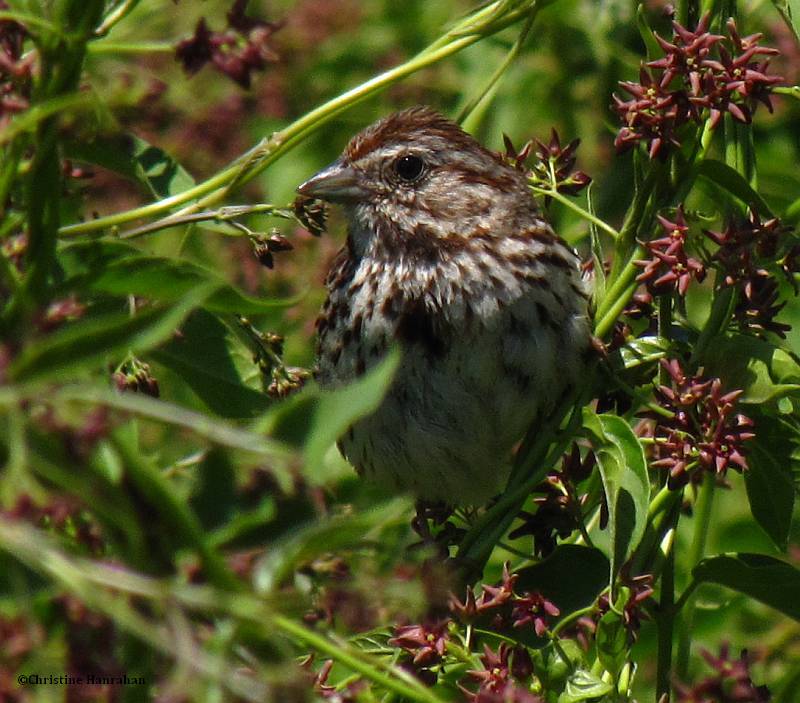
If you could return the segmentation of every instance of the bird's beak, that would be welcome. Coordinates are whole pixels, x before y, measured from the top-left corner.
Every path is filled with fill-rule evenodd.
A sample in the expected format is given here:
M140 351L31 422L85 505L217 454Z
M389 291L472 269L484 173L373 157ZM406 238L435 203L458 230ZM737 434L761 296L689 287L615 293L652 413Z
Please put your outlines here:
M366 191L360 184L359 173L351 167L336 161L328 167L306 181L297 188L297 192L305 196L337 203L348 203L361 199L366 195Z

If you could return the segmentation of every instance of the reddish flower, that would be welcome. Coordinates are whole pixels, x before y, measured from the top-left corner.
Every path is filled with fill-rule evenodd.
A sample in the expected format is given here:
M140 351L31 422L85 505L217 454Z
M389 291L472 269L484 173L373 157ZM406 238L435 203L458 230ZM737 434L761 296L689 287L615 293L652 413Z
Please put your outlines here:
M546 144L536 139L536 155L537 159L533 167L532 175L535 180L539 180L557 191L570 195L575 195L590 184L592 179L584 172L574 170L577 149L580 144L580 139L574 139L564 147L561 146L560 138L555 129L551 129L551 140Z
M558 616L561 612L553 603L537 592L530 592L514 600L512 608L513 627L519 628L532 623L536 634L541 637L548 631L548 618Z
M487 585L483 585L483 590L480 601L479 610L485 610L499 607L506 604L514 598L514 586L519 575L510 573L508 569L508 563L505 563L503 567L502 583L496 587Z
M775 217L763 222L755 211L750 211L747 220L732 220L723 232L704 230L704 234L720 247L710 260L721 269L725 276L725 285L734 285L740 280L748 277L761 267L763 260L774 260L782 244L783 236L790 230Z
M768 269L779 270L793 282L794 256L793 251L795 247L785 236L789 230L776 217L762 222L757 213L751 211L746 221L731 221L723 232L703 231L719 247L710 260L722 273L724 285L738 287L738 297L733 317L741 331L763 336L765 332L770 331L784 338L791 326L775 321L776 317L787 303L778 301L779 294L778 285Z
M462 603L454 594L450 594L449 609L457 618L463 622L469 622L475 618L479 611L477 601L471 586L467 586L465 599Z
M720 650L720 655L716 657L706 650L701 650L702 656L715 673L710 675L691 688L681 683L675 683L678 703L766 703L771 699L767 686L756 686L752 681L750 674L750 662L746 651L742 652L738 660L730 660L728 645L723 645Z
M656 77L643 65L640 70L639 82L621 82L620 86L633 97L626 102L613 95L613 107L620 117L624 125L615 139L615 146L621 153L640 141L647 142L650 159L658 156L665 157L669 150L669 146L680 146L674 131L690 118L690 105L684 93L665 89L660 79Z
M362 680L349 683L341 688L328 684L327 682L334 664L333 660L327 660L322 666L319 671L314 677L313 682L314 689L323 699L332 701L334 703L356 703L361 698L360 693L364 691L367 687L367 683ZM308 657L308 663L302 666L310 666L312 657Z
M503 569L503 578L498 586L483 585L481 596L476 599L472 590L468 588L464 604L451 596L450 604L451 612L462 619L470 620L479 615L494 612L494 620L493 625L494 629L517 628L532 624L537 635L542 637L549 627L549 618L559 615L560 611L555 604L548 600L539 592L525 592L518 594L513 590L519 575L509 572L507 562Z
M267 268L272 269L274 264L274 259L273 255L276 253L293 250L293 246L286 237L280 234L276 229L268 236L255 234L250 237L250 241L253 248L253 254L260 263Z
M512 670L517 668L517 659L523 647L514 647L514 665L509 660L513 649L503 642L496 653L484 644L484 653L481 657L482 670L470 670L467 675L474 681L479 682L479 689L473 693L462 685L461 688L470 703L542 703L542 699L528 691L515 682ZM527 672L527 665L522 667ZM528 654L527 660L531 660Z
M674 78L679 77L684 78L692 88L692 94L698 94L701 77L701 70L702 63L709 55L711 48L725 38L720 35L709 34L708 29L711 14L706 14L700 21L693 32L676 22L672 22L673 32L673 42L668 42L656 33L654 37L666 55L662 58L654 61L648 62L647 66L663 71L661 83L664 87L668 86Z
M623 123L615 141L618 151L624 151L639 141L646 142L650 158L665 157L672 146L680 146L680 141L676 133L682 125L689 121L701 123L707 114L712 128L717 125L723 113L727 112L737 121L750 122L759 101L771 111L770 93L775 85L782 82L783 78L767 75L768 59L758 61L756 57L777 54L776 50L758 45L761 34L741 38L732 19L727 24L728 38L708 33L709 17L707 13L692 32L674 21L672 42L655 35L664 53L664 57L641 66L639 83L623 82L619 86L633 97L626 101L613 95L613 107Z
M395 637L389 640L389 644L401 648L413 656L413 665L428 666L438 663L444 655L449 637L448 631L449 619L414 625L395 627Z
M589 476L595 464L595 456L590 451L582 460L578 446L574 445L572 451L563 457L561 471L551 473L533 492L538 495L533 499L538 508L534 514L522 510L518 516L523 519L523 524L510 533L510 539L516 539L525 535L533 535L534 554L545 556L555 549L558 538L565 538L578 528L583 497L578 495L576 485Z
M735 413L736 402L742 391L737 390L723 393L720 379L703 379L700 375L688 377L678 361L674 359L660 362L670 376L672 382L670 386L663 385L656 388L656 397L661 406L674 414L670 420L658 415L653 434L654 442L652 467L668 469L670 487L675 488L700 479L703 471L710 471L722 479L731 467L739 471L747 469L744 444L753 437L753 422L744 415Z
M779 291L777 283L765 270L759 270L752 274L743 284L741 292L734 311L733 316L741 331L753 333L758 336L764 336L765 332L769 331L785 339L787 333L792 327L788 324L779 322L774 319L786 305L786 301L778 303Z
M526 162L533 148L533 140L529 140L518 150L514 147L513 143L508 135L503 134L503 138L505 149L503 156L508 163L517 169L527 173Z
M642 273L637 276L637 281L645 282L650 292L655 295L673 290L683 297L693 278L699 282L705 278L705 267L700 261L688 255L686 251L686 239L689 229L684 217L682 207L677 207L675 221L670 221L659 215L657 219L667 235L643 244L652 254L651 259L634 261L634 264L643 268Z
M591 178L582 171L575 171L576 151L580 143L580 139L575 139L564 147L561 146L560 138L556 130L552 128L550 141L546 144L537 139L535 141L535 150L536 159L531 169L527 169L526 164L534 145L534 141L528 140L518 152L507 135L503 135L504 143L506 150L503 156L511 165L527 174L529 178L542 187L571 195L576 194L591 183Z
M37 322L39 329L44 332L52 331L60 326L65 322L74 321L82 317L86 310L86 306L78 301L74 294L65 298L54 301L48 306Z
M273 63L278 60L278 56L270 45L272 34L281 27L281 23L273 23L248 17L243 13L248 0L236 0L227 16L228 29L220 32L210 30L204 17L199 20L192 37L179 42L176 48L176 58L182 65L187 74L193 75L210 62L221 72L245 89L250 87L251 73L256 70L263 70L268 63Z
M649 618L641 605L654 594L652 574L645 574L624 580L624 584L630 591L630 595L622 610L623 622L627 631L630 644L636 641L641 625L641 621ZM596 619L599 620L611 607L609 596L606 592L598 598Z

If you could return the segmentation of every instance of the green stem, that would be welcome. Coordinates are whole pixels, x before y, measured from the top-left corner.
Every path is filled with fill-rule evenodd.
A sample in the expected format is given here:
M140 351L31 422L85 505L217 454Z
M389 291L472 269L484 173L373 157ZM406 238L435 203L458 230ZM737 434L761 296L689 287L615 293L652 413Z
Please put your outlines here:
M531 188L535 193L552 198L576 213L582 218L598 227L615 239L619 238L620 233L601 219L597 217L587 210L583 208L556 190L548 188L544 188L531 184Z
M319 652L337 661L390 691L394 691L404 698L422 703L443 703L443 700L412 677L397 669L392 669L393 676L377 670L373 664L364 660L354 652L333 641L282 615L273 615L268 618L278 629Z
M60 115L53 113L37 123L33 142L34 154L25 185L25 202L28 243L26 254L26 273L21 292L8 312L12 316L22 307L27 307L32 299L41 302L47 299L49 277L55 262L57 233L60 222L60 197L62 180L58 150ZM69 31L69 40L65 40L60 30L55 34L47 32L36 41L41 63L40 72L33 92L33 103L38 105L50 99L68 98L78 86L84 59L87 39L99 19L103 4L101 0L91 0L84 3L73 1L63 3L57 8L62 27Z
M699 584L696 580L692 579L674 605L674 609L675 613L679 613L689 600L699 585Z
M672 323L672 294L666 294L659 297L658 304L658 330L659 338L665 340L671 339ZM668 382L666 370L659 366L659 383L664 384Z
M695 504L693 534L688 557L688 563L691 569L702 559L705 552L706 545L711 519L715 486L715 475L711 472L706 473ZM689 659L691 648L691 638L695 609L694 602L688 602L679 620L679 638L675 669L676 675L680 680L685 680L688 672Z
M89 45L89 53L98 55L103 54L119 54L174 53L175 49L175 45L171 43L154 41L152 42L122 42L100 41Z
M456 120L468 132L473 132L476 124L470 119L474 114L478 115L484 111L475 112L481 104L488 104L489 100L494 93L499 81L518 55L527 38L534 20L538 12L538 6L534 6L527 18L516 40L502 62L493 73L479 92L462 108Z
M664 165L657 162L651 162L649 170L645 179L640 188L636 190L633 201L627 213L616 243L615 258L610 277L614 283L622 271L630 261L631 252L634 248L636 235L649 219L648 214L648 205L651 201L663 177Z
M682 495L664 485L652 500L648 510L648 522L652 523L655 517L669 509L671 509L675 502L677 496L678 498Z
M791 97L800 100L800 86L797 85L793 86L780 86L772 88L772 92L776 94L786 95L787 97Z
M567 627L582 617L590 615L594 613L596 609L594 602L592 605L582 608L571 613L558 622L556 626L552 629L551 636L554 639Z
M148 462L143 460L136 451L129 447L127 442L112 436L113 445L126 465L126 474L132 485L141 494L160 517L167 528L175 534L180 535L185 544L196 550L201 561L204 572L211 584L227 590L239 590L242 584L235 578L216 549L209 546L205 532L196 515L176 493L174 488L164 476Z
M352 669L375 683L399 694L405 699L421 703L444 703L441 699L409 674L378 659L363 655L344 642L333 641L282 615L275 613L264 600L242 592L233 593L217 588L184 584L174 585L116 567L111 567L65 554L59 550L38 530L0 517L0 548L37 571L45 574L82 599L88 606L108 615L123 629L157 649L187 664L195 671L220 682L235 693L243 695L234 684L234 677L219 676L218 668L206 666L207 658L204 651L188 659L167 632L140 614L141 608L134 608L124 595L133 595L146 599L156 607L173 607L177 604L190 609L223 613L228 617L248 623L263 632L279 631ZM263 696L247 700L264 700Z
M657 621L658 635L657 656L656 701L666 694L668 695L671 687L671 677L673 646L673 639L675 620L674 600L675 594L675 551L672 547L666 557L660 579L661 589L659 604L659 615Z
M105 36L109 31L135 8L139 4L140 0L125 0L107 14L94 34L99 37Z
M150 233L171 227L211 220L220 223L231 222L234 218L252 214L262 214L288 216L288 211L271 204L256 204L254 205L228 206L213 210L208 210L185 215L177 215L169 216L136 228L119 233L118 238L123 239L135 238Z
M699 366L710 344L726 327L736 301L735 288L731 286L725 286L715 290L710 314L699 336L691 356L690 363L693 367Z
M628 266L606 295L603 301L613 300L611 307L603 312L597 311L594 334L602 340L613 328L616 321L626 306L639 285L635 280L637 269L632 262L638 258L635 252ZM642 251L639 247L636 251Z
M576 402L577 397L573 395L566 398L544 423L531 430L519 450L506 490L495 504L484 513L473 525L460 544L456 560L461 563L467 582L475 575L479 575L492 550L513 521L530 493L541 481L546 471L564 451L572 439L575 427L580 418L579 408L583 405L582 398ZM571 409L573 413L570 422L563 432L558 437L558 427ZM555 439L554 447L550 448Z
M642 246L638 246L630 253L624 266L612 279L610 285L607 283L606 294L599 303L596 315L596 320L601 320L607 316L611 308L617 308L619 304L619 299L629 288L631 296L637 285L632 285L640 269L633 262L645 256L645 250ZM614 324L612 319L609 329ZM595 333L600 336L596 329Z
M21 12L6 10L0 10L0 21L13 21L26 26L26 28L37 27L54 35L63 36L61 27L37 15Z

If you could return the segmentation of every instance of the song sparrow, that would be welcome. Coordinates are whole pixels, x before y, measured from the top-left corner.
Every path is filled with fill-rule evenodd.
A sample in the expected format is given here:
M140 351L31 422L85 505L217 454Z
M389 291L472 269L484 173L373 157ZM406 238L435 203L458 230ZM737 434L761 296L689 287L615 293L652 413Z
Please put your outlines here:
M535 419L543 417L567 391L581 381L590 344L587 298L575 253L552 231L533 201L525 176L431 108L416 107L391 115L354 136L339 160L298 187L301 194L343 205L349 224L348 236L327 277L328 296L318 320L318 382L327 389L353 381L380 360L393 344L400 343L404 355L390 390L377 411L353 425L341 439L339 448L361 475L412 491L423 499L477 505L497 493L506 477L510 450Z

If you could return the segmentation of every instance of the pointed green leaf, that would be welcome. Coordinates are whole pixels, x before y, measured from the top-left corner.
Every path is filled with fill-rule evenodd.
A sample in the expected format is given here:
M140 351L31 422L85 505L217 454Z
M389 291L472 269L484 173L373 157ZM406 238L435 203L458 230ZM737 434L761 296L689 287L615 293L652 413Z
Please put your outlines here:
M796 494L793 483L793 467L797 468L799 463L796 457L798 445L779 423L778 419L765 413L754 415L756 437L746 444L748 455L748 470L743 473L751 510L755 519L779 549L785 550L788 543Z
M340 514L327 519L319 519L300 530L294 532L283 540L273 542L264 558L256 565L253 574L254 586L259 593L266 593L278 587L302 564L321 554L362 545L371 535L374 540L382 530L407 523L410 501L405 496L388 501L368 510L350 514Z
M582 669L578 669L568 678L564 692L558 697L558 703L580 703L583 701L593 701L609 693L613 690L613 685L605 681L588 671Z
M744 205L754 207L764 217L771 217L771 210L760 194L756 192L743 176L736 170L724 163L716 160L706 159L700 163L697 169L698 175L704 177L741 201Z
M167 367L179 376L213 412L222 417L235 418L251 417L265 410L270 404L270 398L258 390L245 384L233 358L234 350L245 353L238 339L232 336L226 326L215 316L203 310L194 312L182 326L180 336L172 338L149 355L151 359ZM255 370L255 365L249 360L251 369Z
M312 427L305 448L308 476L312 481L320 479L319 471L322 467L324 455L346 430L356 421L377 409L389 387L400 361L400 351L396 348L379 364L368 372L359 380L341 389L321 393L316 410Z
M800 43L800 0L772 0L773 4L780 15L793 34L797 42Z
M194 471L198 483L189 502L198 519L206 531L221 527L231 520L236 506L236 496L235 473L230 454L215 446L203 458Z
M588 409L584 409L584 426L590 436L596 454L608 505L611 543L609 556L612 582L621 567L629 558L639 543L645 530L650 497L650 487L645 457L641 444L626 421L616 416L608 414L596 414Z
M297 299L268 300L251 297L241 292L213 271L186 260L145 256L129 256L113 262L102 269L95 269L87 278L74 281L73 286L83 286L92 291L121 296L135 295L166 302L179 301L197 287L206 284L213 284L216 290L205 302L203 307L213 312L247 314L265 313L297 303Z
M708 349L705 358L707 369L720 377L727 387L745 390L739 402L759 405L800 392L800 365L792 353L768 341L745 335L730 335L716 339L712 347Z
M561 544L547 557L534 565L522 568L518 572L518 585L520 590L537 591L554 602L560 610L563 617L594 602L608 582L609 563L605 556L597 549L579 545Z
M637 8L636 13L636 20L638 31L646 47L647 59L654 60L663 56L663 51L657 41L655 35L648 22L644 6L640 4Z
M80 370L95 367L112 357L123 358L128 352L139 353L148 350L169 338L192 310L205 302L215 291L214 284L206 284L189 291L181 301L170 307L153 307L140 311L134 317L124 312L100 315L72 323L28 346L13 363L9 370L9 377L16 381L32 381L59 377L64 378Z
M170 196L188 189L195 185L194 179L177 161L162 150L133 135L124 134L111 136L98 136L91 140L81 140L67 141L64 147L66 155L73 159L101 166L141 185L156 199Z
M654 363L665 356L669 347L668 342L655 336L646 336L638 338L632 339L619 349L620 358L625 369L629 369L649 363Z
M609 610L601 618L597 625L597 629L595 638L598 657L603 667L616 679L626 661L628 645L627 640L627 632L624 621L621 615L613 610Z
M707 558L698 563L691 573L697 582L715 583L735 590L774 608L796 620L800 620L800 570L789 564L773 557L761 554L739 553L730 553Z

